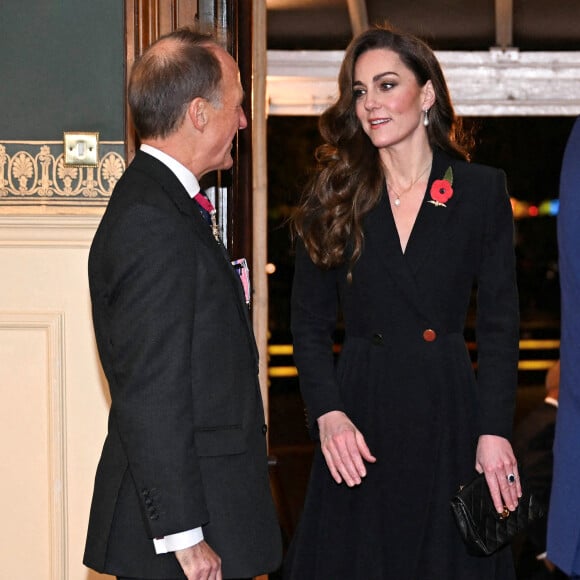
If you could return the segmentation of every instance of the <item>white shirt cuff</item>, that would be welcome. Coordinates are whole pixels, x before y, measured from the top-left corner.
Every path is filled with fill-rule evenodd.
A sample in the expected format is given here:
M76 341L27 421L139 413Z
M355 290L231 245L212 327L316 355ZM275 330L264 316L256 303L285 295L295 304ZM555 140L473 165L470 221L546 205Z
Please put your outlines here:
M164 537L154 539L153 541L156 554L162 554L170 552L173 552L193 546L204 540L203 532L201 527L190 530L168 535Z

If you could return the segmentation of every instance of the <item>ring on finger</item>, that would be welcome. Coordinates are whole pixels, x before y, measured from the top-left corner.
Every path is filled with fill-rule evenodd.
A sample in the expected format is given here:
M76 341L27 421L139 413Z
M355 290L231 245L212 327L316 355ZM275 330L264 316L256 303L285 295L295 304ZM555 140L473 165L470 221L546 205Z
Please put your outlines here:
M516 482L516 477L514 473L510 473L506 475L506 478L508 482L510 485Z

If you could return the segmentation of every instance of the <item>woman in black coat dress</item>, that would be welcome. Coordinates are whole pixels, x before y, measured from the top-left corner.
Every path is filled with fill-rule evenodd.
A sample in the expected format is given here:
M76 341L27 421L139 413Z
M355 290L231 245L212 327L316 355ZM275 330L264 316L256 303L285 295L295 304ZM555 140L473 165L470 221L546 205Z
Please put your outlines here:
M294 222L298 238L292 310L295 357L313 436L319 440L302 517L285 563L286 578L296 580L507 580L514 578L510 548L486 558L469 556L455 526L448 503L453 494L479 472L484 473L498 512L505 505L514 510L521 492L516 460L510 442L517 375L519 323L513 240L513 219L503 171L469 163L442 72L431 49L413 36L378 27L364 32L350 43L340 72L338 101L321 116L320 129L326 143L316 152L320 168L308 187ZM476 286L478 369L477 381L463 337L466 316ZM334 363L332 344L339 310L346 335L338 364Z

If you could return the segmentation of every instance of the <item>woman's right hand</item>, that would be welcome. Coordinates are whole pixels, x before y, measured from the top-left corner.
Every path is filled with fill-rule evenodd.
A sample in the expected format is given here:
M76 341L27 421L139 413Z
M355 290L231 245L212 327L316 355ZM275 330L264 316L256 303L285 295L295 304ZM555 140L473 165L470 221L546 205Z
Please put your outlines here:
M331 411L320 416L317 420L318 424L322 451L332 476L337 483L345 482L350 488L360 484L366 475L365 461L373 463L377 460L371 453L362 434L355 426L344 412L338 411Z

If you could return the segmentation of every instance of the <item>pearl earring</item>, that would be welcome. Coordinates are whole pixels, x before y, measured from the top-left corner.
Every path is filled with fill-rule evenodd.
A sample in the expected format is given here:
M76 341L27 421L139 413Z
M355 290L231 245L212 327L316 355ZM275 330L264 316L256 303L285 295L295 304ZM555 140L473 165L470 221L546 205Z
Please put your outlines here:
M429 124L429 116L428 118L429 109L427 109L423 110L424 117L423 120L423 124L426 128Z

